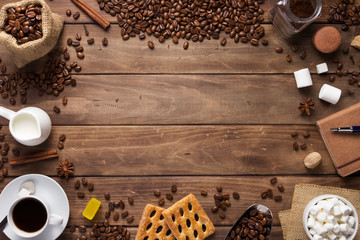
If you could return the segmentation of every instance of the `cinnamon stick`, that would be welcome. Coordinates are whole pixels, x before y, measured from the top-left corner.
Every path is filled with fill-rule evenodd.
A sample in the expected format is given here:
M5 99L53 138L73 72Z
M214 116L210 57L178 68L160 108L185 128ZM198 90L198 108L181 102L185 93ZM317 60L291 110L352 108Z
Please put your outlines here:
M52 150L41 152L36 153L23 156L15 157L10 159L9 162L10 165L15 165L33 162L44 160L45 160L58 157L57 150L55 149L53 150Z
M91 18L100 25L103 29L107 29L110 25L110 22L108 21L102 16L87 4L82 0L70 0L76 5L83 11Z

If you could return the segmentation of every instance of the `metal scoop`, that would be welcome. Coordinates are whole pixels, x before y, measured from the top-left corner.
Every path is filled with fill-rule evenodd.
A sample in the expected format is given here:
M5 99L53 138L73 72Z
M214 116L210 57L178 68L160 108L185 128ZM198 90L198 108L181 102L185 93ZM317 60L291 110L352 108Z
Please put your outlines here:
M264 228L268 228L269 229L266 233L264 237L267 239L271 239L270 238L272 227L273 217L272 213L269 208L261 204L253 204L243 213L237 221L232 227L228 233L225 238L225 240L232 239L234 239L230 237L233 231L236 233L236 229L242 224L242 219L245 223L249 217L256 217L257 213L261 213L265 219L266 218L267 218L266 222L267 223L260 227ZM244 239L246 238L242 238L240 235L240 239ZM254 223L254 228L256 231L255 225Z

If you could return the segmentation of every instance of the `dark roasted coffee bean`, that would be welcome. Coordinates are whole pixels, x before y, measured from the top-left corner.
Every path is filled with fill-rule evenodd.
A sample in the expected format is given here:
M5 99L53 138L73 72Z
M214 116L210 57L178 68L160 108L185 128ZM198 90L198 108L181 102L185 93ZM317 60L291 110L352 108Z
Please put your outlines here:
M115 212L113 216L113 220L116 221L119 219L119 213L117 212Z
M216 188L217 192L221 193L223 189L221 185L217 185Z
M88 183L88 187L87 185L88 191L93 191L94 189L94 184L92 183Z
M171 193L167 193L166 196L167 199L171 201L173 200L173 195Z
M161 196L161 192L157 190L154 190L154 196L158 196L157 197Z
M221 209L219 211L219 215L221 219L225 219L226 216L224 211Z
M268 197L268 191L264 191L266 192L261 193L261 198L264 199Z
M337 65L337 69L340 70L343 68L343 65L340 61Z
M269 42L268 41L267 39L262 39L261 43L263 44L261 45L267 46Z
M76 33L75 36L75 40L76 38L79 42L82 38L80 33Z
M77 197L82 199L83 197L84 199L85 195L83 192L78 192L77 195Z
M292 132L291 135L291 137L295 138L298 137L298 132Z
M238 192L234 191L233 194L233 198L236 199L240 199L240 194Z
M284 186L281 184L278 185L278 189L280 192L284 192Z
M297 52L298 48L296 44L292 44L291 47L291 49L293 52Z
M222 38L221 42L220 42L222 46L225 46L227 42L226 38L224 38L226 37Z
M106 209L105 214L105 218L108 219L110 217L111 213L110 209Z
M189 46L189 45L188 41L185 41L183 45L183 49L187 50Z
M83 186L87 186L88 182L86 178L84 176L81 180L81 182Z
M283 52L283 48L281 47L276 47L275 50L276 53L282 53Z
M77 52L77 57L80 59L84 59L85 56L83 52Z
M4 177L8 176L8 169L5 167L3 167L2 170L2 174Z
M95 42L94 38L89 38L87 41L88 44L90 45L94 43Z
M307 147L306 143L304 143L300 145L300 148L303 150L305 150Z
M69 229L69 230L71 233L75 232L76 228L76 225L71 225Z
M66 14L69 18L72 14L70 9L69 9L66 10Z
M105 38L103 38L102 43L103 46L107 46L108 44L108 40L105 36Z
M282 200L282 196L280 195L276 195L275 197L274 195L274 199L277 203L278 202Z
M154 43L152 41L148 41L148 43L147 44L150 49L154 49Z
M66 135L65 134L61 134L59 137L59 141L60 141L64 142L66 139Z
M110 199L110 193L105 193L104 196L105 199L108 200Z
M86 231L86 226L85 226L81 225L83 226L79 226L79 232L81 233L85 233Z
M337 79L336 78L334 75L330 75L329 77L329 81L332 82L333 82Z
M77 179L74 183L74 185L75 189L79 189L80 185L80 181L78 180Z
M172 193L176 193L177 191L177 185L173 184L171 187L171 191Z
M218 211L218 207L217 206L213 206L211 209L212 212L215 213Z
M64 147L64 143L62 141L58 141L58 145L57 143L58 149L63 149Z
M128 202L131 206L132 205L134 204L134 200L133 197L129 196L128 198Z
M164 198L160 198L158 202L159 206L163 206L165 202L165 199Z
M272 177L270 180L271 185L272 184L276 184L277 182L277 177Z
M355 92L353 88L348 88L348 90L347 91L349 96L351 96L355 94Z
M302 60L306 58L307 55L305 51L302 51L299 56L301 58L299 59L303 59Z
M268 189L268 196L269 198L273 198L273 191L270 189Z
M16 100L15 99L11 97L9 100L9 101L11 105L15 105L16 104Z
M286 61L290 63L291 61L292 63L292 56L290 54L286 54Z
M214 199L217 200L222 201L223 199L223 195L221 193L218 193L214 194Z
M13 147L12 152L14 156L19 156L20 154L20 150L16 148L14 148Z
M58 114L59 112L60 114L60 108L56 106L54 106L53 109L54 112Z
M131 216L126 219L129 224L133 222L134 222L134 216Z
M122 218L126 218L129 214L128 211L123 211L121 214Z
M114 203L113 202L109 202L108 204L109 210L114 211L115 207Z
M293 144L293 148L296 152L299 148L299 146L297 142L294 142Z
M73 17L76 21L80 16L80 12L76 11L78 12L75 12L73 15Z
M67 39L67 43L70 47L72 44L72 39L70 38Z
M310 132L309 131L305 131L303 134L304 138L309 138L310 136Z
M200 190L201 195L203 196L207 196L207 194L208 194L206 190L202 189L203 190Z
M84 50L82 46L81 45L76 47L75 46L75 51L78 52L83 52Z
M125 208L125 204L123 200L120 200L119 202L119 206L122 210L123 209Z

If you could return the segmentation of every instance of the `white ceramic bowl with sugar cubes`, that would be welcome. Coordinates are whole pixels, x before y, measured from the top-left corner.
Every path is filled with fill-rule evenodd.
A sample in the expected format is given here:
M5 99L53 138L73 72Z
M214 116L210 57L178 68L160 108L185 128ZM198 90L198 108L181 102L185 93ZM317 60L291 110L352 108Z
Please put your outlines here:
M344 198L336 195L322 195L315 198L309 202L304 211L303 218L303 225L306 233L311 240L353 240L357 233L359 222L356 210L350 202Z

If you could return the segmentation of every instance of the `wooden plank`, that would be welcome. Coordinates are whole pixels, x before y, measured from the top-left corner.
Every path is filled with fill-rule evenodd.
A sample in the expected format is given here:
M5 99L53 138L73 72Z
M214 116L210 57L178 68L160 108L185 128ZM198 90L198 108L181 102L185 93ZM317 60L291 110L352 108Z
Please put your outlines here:
M226 227L220 226L215 226L216 230L214 234L207 238L205 239L210 240L223 240L224 238L227 234L230 228L230 226ZM80 237L84 234L82 234L77 231L73 233L70 232L68 227L64 232L58 239L59 240L64 240L75 239L76 237ZM273 226L271 235L271 239L276 240L278 240L283 239L282 234L282 230L280 226ZM131 239L135 239L136 234L137 232L137 228L133 227L129 227L128 230L131 234ZM87 227L87 230L85 234L88 237L92 229L88 228ZM0 239L8 239L4 234L0 234Z
M54 127L50 139L38 147L25 147L14 143L6 130L6 141L10 141L10 146L17 146L23 155L36 151L46 150L56 148L59 135L63 133L67 135L64 149L59 152L60 160L68 159L75 164L75 175L100 176L128 176L135 175L139 176L154 175L255 175L282 174L304 174L308 175L319 174L335 174L334 168L324 144L315 127L299 126L274 126L253 125L249 126L148 126L120 127L116 126L102 127L80 127L76 126ZM11 177L33 172L49 175L56 175L57 159L49 160L10 167L9 172ZM311 171L305 168L303 161L306 155L314 150L322 155L323 160L319 167ZM295 152L292 147L294 139L289 136L292 131L298 131L300 135L296 140L299 144L306 143L308 149ZM311 138L303 139L302 133L308 130L311 134ZM9 156L12 156L11 150Z
M79 75L77 88L67 87L60 97L48 96L39 97L37 90L29 91L27 105L40 107L49 113L55 125L81 125L152 124L314 124L316 120L321 119L360 101L360 89L354 85L355 94L351 96L347 95L348 84L346 78L340 79L330 84L343 90L342 98L336 106L318 100L318 94L322 85L328 82L328 76L313 75L314 86L300 90L296 88L295 80L292 75L191 75L128 75L122 76L94 75ZM312 97L316 104L312 116L301 115L297 108L304 97ZM17 110L23 107L20 103L20 97L16 96L17 106L11 106L8 99L0 99L2 105L11 109ZM69 101L66 107L62 106L61 96L67 96ZM52 111L55 104L61 108L61 113L57 114ZM1 118L0 123L8 125L8 121Z
M93 21L84 13L71 2L69 1L59 2L61 1L47 1L47 3L50 7L53 12L62 15L64 18L66 23L92 23ZM329 10L330 10L330 4L336 1L327 0L322 1L323 7L323 13L320 17L316 22L326 23ZM113 23L117 23L116 18L109 15L99 9L98 5L95 1L87 0L87 4L92 7L103 16L108 20ZM274 3L273 1L265 1L261 6L265 12L264 16L265 22L269 23L268 16L268 11ZM78 20L74 20L73 17L67 17L65 13L67 9L71 9L73 13L77 11L81 11L81 15ZM2 0L0 5L13 2L13 0Z
M113 26L111 31L106 33L95 25L88 25L90 36L95 38L95 44L90 46L86 43L86 36L82 41L85 48L85 60L78 60L74 49L70 49L71 61L76 60L80 63L83 69L82 74L96 73L117 74L139 74L156 73L191 74L256 73L292 73L297 70L308 67L314 74L316 70L315 65L324 62L324 57L328 61L331 73L336 71L336 65L328 60L336 56L343 60L350 70L358 69L357 65L352 65L348 57L339 52L333 55L325 56L314 50L310 40L313 32L322 25L312 25L297 41L299 50L296 54L291 52L289 43L283 39L271 25L265 25L266 38L270 41L269 46L262 46L254 47L249 44L235 43L230 38L224 48L220 44L220 40L207 41L194 43L190 41L190 48L186 51L182 48L183 40L177 45L169 41L161 44L152 36L143 41L136 38L126 41L120 40L120 27ZM73 38L77 32L84 34L83 25L66 25L57 46L65 46L68 38ZM16 70L10 53L1 45L0 54L8 66L8 73ZM344 46L350 42L356 34L358 28L352 28L347 32L342 33ZM350 49L351 53L358 65L359 55L356 49ZM147 45L147 40L154 40L156 49L150 50ZM38 61L26 68L31 70L43 66ZM105 35L109 40L109 47L103 47L101 41ZM274 52L276 46L281 46L285 49L283 55ZM293 63L287 63L285 57L288 52L293 55ZM308 53L305 60L300 59L299 54L303 49Z
M129 225L126 220L121 218L117 222L109 217L110 224L119 224L133 226L137 226L139 222L143 209L148 203L157 205L158 197L154 197L153 190L159 190L164 198L170 191L170 186L176 183L178 190L174 195L174 201L165 200L164 208L170 207L174 203L190 193L192 193L196 196L211 220L217 226L231 226L250 205L254 203L258 203L263 204L269 207L273 213L275 225L280 225L278 215L279 211L285 210L291 208L292 197L295 185L299 183L306 183L330 186L343 187L360 190L358 183L360 176L355 177L341 178L337 176L278 176L278 183L282 183L285 188L284 193L280 193L275 186L272 186L269 181L272 176L242 176L220 177L211 176L207 177L189 176L191 177L87 177L88 182L94 183L94 192L89 192L85 187L81 186L79 190L74 190L74 179L67 180L55 178L61 185L64 189L70 202L70 214L69 225L79 225L92 226L93 223L104 221L104 216L105 212L108 207L108 203L103 194L109 192L111 196L110 201L115 201L124 200L126 206L124 210L128 211L130 216L134 216L135 221ZM222 220L218 214L212 214L211 209L214 205L214 200L213 196L216 192L216 186L220 184L224 187L222 192L232 194L233 191L238 191L240 195L240 200L236 200L230 197L231 205L225 212L227 217ZM81 214L87 203L93 196L102 202L102 206L97 214L92 221L86 220ZM275 195L282 195L283 199L281 202L276 202L272 199L261 199L260 196L263 191L267 191L267 189L273 189ZM76 194L81 191L85 192L85 198L81 199L77 198ZM130 206L127 201L128 196L134 197L134 205ZM208 196L205 197L200 195L200 189L204 189L208 191ZM10 178L7 178L5 182L1 184L0 188L2 188L9 182ZM119 212L124 211L117 207L115 211Z

